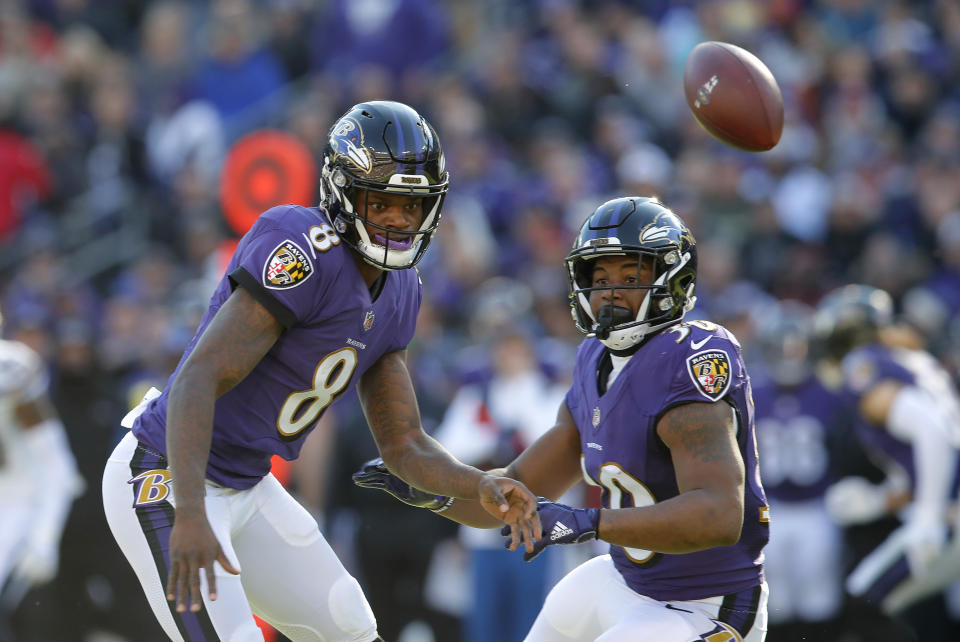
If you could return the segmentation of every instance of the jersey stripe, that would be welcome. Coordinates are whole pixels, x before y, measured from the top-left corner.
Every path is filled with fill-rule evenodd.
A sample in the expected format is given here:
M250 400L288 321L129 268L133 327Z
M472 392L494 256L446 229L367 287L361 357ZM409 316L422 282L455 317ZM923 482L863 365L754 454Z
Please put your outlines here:
M759 606L762 590L761 584L750 589L725 595L722 603L719 609L718 620L734 627L742 636L746 637L754 623Z
M169 539L174 519L174 508L167 500L146 506L137 506L135 510L140 526L154 559L161 585L161 591L166 592L165 582L169 575ZM205 608L197 613L188 611L181 614L176 611L174 602L167 602L170 612L182 637L191 642L215 642L220 640ZM130 462L130 469L133 477L148 470L167 467L166 458L138 443ZM133 502L137 501L137 486L132 483Z

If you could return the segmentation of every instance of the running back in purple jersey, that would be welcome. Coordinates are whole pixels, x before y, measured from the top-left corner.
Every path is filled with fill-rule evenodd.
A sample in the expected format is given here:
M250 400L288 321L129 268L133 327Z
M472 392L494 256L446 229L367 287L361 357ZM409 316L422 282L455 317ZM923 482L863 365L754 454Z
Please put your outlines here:
M923 351L892 347L879 343L871 343L854 350L846 355L842 363L846 399L851 409L856 409L863 395L881 381L890 380L919 387L925 390L941 405L944 412L960 421L960 400L949 376L930 354ZM866 450L877 457L895 462L907 472L912 484L916 484L916 471L912 445L895 437L882 426L872 425L857 412L854 425L857 436ZM953 495L957 496L959 478L955 479Z
M679 495L670 452L656 434L656 422L668 409L684 403L726 401L736 413L738 426L737 441L746 471L743 530L738 544L685 554L666 554L611 545L611 555L618 570L633 590L658 600L687 600L734 593L762 583L762 550L769 538L769 512L758 469L750 382L744 367L739 342L725 329L709 322L693 321L675 325L651 337L633 356L606 393L600 397L597 386L598 366L606 348L595 338L587 338L578 349L573 384L565 400L580 433L586 482L603 488L603 505L611 509L650 505Z
M812 374L795 386L781 386L771 379L752 380L755 405L757 438L760 456L760 467L764 488L769 499L796 502L822 497L828 486L836 480L831 461L830 442L834 436L832 432L843 427L842 423L848 416L841 396L827 389L816 376Z
M322 209L287 205L267 210L241 240L213 296L197 332L160 397L149 404L132 429L139 440L165 455L165 425L169 387L214 315L237 286L244 287L281 322L285 330L267 354L243 381L216 400L212 441L206 477L215 483L238 490L251 487L269 472L271 455L277 454L288 460L296 459L305 438L327 407L338 397L352 389L361 375L384 354L405 348L413 336L421 298L421 287L417 273L412 269L383 272L383 289L374 301L349 251L340 241Z

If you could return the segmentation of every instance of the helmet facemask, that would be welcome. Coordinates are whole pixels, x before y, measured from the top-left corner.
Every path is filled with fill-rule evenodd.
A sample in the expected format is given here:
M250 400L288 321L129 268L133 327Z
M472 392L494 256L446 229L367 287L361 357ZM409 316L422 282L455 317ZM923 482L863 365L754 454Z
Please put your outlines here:
M422 256L439 224L442 205L445 198L447 183L431 186L423 175L394 173L386 184L362 179L341 168L324 167L324 187L329 191L336 206L333 214L335 227L343 239L369 263L383 270L406 269L416 264ZM396 194L421 198L423 215L419 226L415 230L407 231L387 228L370 220L367 206L370 192Z
M607 245L596 248L586 248L571 253L567 260L571 286L571 300L574 319L580 331L596 337L614 352L629 350L639 345L648 334L675 323L692 307L695 300L693 296L694 278L676 278L691 262L690 252L682 255L676 250L663 252L634 248L628 250ZM653 264L653 283L629 285L624 284L593 286L593 262L599 257L637 255L638 273L645 259ZM592 292L609 291L612 302L616 290L645 290L646 294L639 306L636 315L622 306L604 305L595 313L589 301Z

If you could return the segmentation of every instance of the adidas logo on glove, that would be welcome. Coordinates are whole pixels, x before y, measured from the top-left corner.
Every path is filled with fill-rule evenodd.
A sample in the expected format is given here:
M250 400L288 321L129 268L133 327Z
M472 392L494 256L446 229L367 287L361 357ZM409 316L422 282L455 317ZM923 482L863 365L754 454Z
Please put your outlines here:
M565 536L572 534L573 530L565 525L561 522L557 521L554 526L550 533L550 540L555 541Z

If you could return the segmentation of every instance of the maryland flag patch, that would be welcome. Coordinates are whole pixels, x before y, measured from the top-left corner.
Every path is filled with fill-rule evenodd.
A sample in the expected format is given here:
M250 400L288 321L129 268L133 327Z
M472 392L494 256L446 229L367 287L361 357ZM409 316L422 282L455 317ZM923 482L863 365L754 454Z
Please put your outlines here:
M687 358L687 370L699 392L712 401L720 399L727 391L731 382L731 363L726 351L713 349L699 352Z
M264 286L271 289L284 289L294 287L300 284L312 274L314 269L306 254L297 244L290 240L284 240L271 254L264 265L262 281Z

